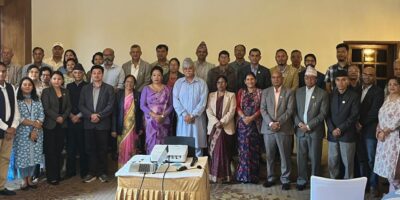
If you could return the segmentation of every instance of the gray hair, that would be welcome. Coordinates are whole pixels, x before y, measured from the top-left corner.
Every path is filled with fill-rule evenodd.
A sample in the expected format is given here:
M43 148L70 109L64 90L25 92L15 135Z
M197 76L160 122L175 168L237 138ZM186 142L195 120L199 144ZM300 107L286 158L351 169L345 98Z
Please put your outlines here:
M194 63L191 58L187 57L189 58L185 58L182 63L182 68L185 68L194 67Z

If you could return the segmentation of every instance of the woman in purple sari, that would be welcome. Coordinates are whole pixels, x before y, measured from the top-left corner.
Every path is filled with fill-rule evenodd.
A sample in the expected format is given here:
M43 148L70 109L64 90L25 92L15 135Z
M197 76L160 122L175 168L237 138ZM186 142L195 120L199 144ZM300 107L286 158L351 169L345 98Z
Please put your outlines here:
M238 182L249 183L258 183L259 179L259 164L262 142L263 144L263 139L259 132L261 123L260 112L260 107L262 90L257 88L256 87L256 76L251 72L246 75L245 82L246 88L238 90L237 99L237 109L238 118L237 125L238 143L239 161L236 173L236 179Z
M149 85L144 87L141 94L140 107L143 112L145 116L146 136L146 148L147 154L150 154L155 144L163 144L165 139L169 134L170 127L171 123L170 118L170 114L173 110L172 103L172 97L171 90L167 85L162 84L163 78L163 71L161 67L155 66L151 71L151 79L152 83Z
M234 93L226 91L227 85L227 78L222 75L216 78L217 91L209 94L207 109L208 124L210 167L210 173L209 177L212 182L230 182L232 179L232 174L230 166L232 156L235 128L235 124L234 119L236 107L236 98Z

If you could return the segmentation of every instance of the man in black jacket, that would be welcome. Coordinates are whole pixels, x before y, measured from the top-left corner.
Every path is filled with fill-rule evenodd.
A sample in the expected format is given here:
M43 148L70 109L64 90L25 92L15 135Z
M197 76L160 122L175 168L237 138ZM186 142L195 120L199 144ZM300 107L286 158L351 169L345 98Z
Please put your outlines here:
M261 58L261 53L259 49L255 48L254 48L250 50L249 55L250 64L241 69L241 70L237 71L239 83L238 84L238 89L243 88L247 87L246 86L244 82L247 73L252 72L256 77L256 87L261 89L265 89L271 86L271 74L269 69L259 64L259 62Z
M331 95L330 108L330 113L327 120L329 145L328 150L328 167L331 178L339 178L340 167L339 166L341 160L345 168L345 173L344 178L349 179L354 177L354 159L356 148L356 122L358 121L359 107L360 102L359 95L348 88L348 79L347 72L343 70L338 70L335 79L336 87Z
M70 100L72 108L70 113L68 122L67 143L67 167L66 178L68 178L76 175L76 156L79 150L79 161L80 175L82 179L87 175L88 171L88 167L87 156L85 150L85 146L83 121L83 117L78 107L80 94L83 87L88 84L83 79L85 72L81 64L78 64L74 67L73 72L74 82L67 84L67 88L70 94Z
M374 67L369 66L364 68L362 75L362 79L363 81L361 97L360 116L359 122L357 124L357 130L361 132L360 142L360 146L363 147L361 153L367 160L363 160L359 163L360 167L360 175L368 178L368 185L369 185L371 194L375 196L379 196L379 192L377 191L378 181L378 176L373 172L376 149L377 144L376 133L376 129L378 122L378 116L379 110L382 105L384 101L384 91L379 87L375 85L376 77L376 73Z

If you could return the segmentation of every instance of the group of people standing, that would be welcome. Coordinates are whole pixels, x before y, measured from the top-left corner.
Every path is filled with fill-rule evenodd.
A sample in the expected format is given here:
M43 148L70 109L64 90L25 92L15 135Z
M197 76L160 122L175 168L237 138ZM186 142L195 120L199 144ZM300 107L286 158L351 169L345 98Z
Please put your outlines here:
M371 191L377 191L378 175L387 178L393 188L399 187L400 68L400 59L394 63L394 74L398 78L388 78L386 99L384 90L375 85L376 79L375 68L366 65L363 69L349 65L347 55L349 48L345 43L336 46L338 63L330 67L325 75L316 70L316 56L308 53L304 58L305 67L301 65L303 58L299 50L292 51L290 57L293 64L287 65L288 55L284 49L277 50L275 57L277 65L270 69L260 65L261 51L255 47L249 51L249 63L245 59L246 49L244 45L236 45L234 49L236 60L230 63L230 52L223 50L218 54L218 67L206 61L208 53L206 44L202 41L196 50L197 60L186 58L182 61L182 74L179 70L181 64L177 58L167 59L168 46L163 44L156 46L157 61L151 64L141 59L141 47L135 43L130 48L131 59L120 67L114 63L114 49L108 48L93 55L93 66L87 74L73 50L69 49L64 52L62 44L58 42L53 45L53 56L48 59L47 64L43 61L44 51L39 46L33 49L33 63L20 68L12 64L6 54L13 51L9 49L2 49L2 62L0 66L0 118L0 195L11 195L15 193L4 188L11 150L13 150L19 176L24 179L23 190L37 187L31 176L36 176L40 164L45 164L47 183L57 185L61 180L61 153L64 147L67 151L66 178L76 176L76 156L79 155L80 176L86 184L97 179L103 182L108 182L107 154L110 148L121 168L134 154L150 154L155 144L163 144L167 136L186 136L195 138L195 152L197 156L209 155L210 167L210 180L214 182L230 182L234 180L244 183L259 183L261 154L266 154L267 178L263 186L270 187L276 183L278 178L274 169L276 161L280 158L281 172L279 178L283 190L290 190L291 157L294 143L296 147L298 168L297 189L304 190L309 180L308 163L310 159L312 175L321 175L322 142L325 137L325 122L328 129L328 165L331 178L352 178L356 176L368 176ZM235 170L231 171L231 163L234 156L239 159Z

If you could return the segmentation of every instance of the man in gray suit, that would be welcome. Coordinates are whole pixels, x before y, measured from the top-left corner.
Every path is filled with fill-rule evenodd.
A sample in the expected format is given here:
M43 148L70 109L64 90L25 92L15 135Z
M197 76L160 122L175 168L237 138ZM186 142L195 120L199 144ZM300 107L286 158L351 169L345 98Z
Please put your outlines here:
M102 81L104 71L103 67L99 65L94 65L91 70L92 83L86 85L82 88L78 107L83 116L85 133L85 147L89 162L89 172L83 181L87 183L94 181L97 175L101 182L108 182L107 171L107 147L108 135L110 134L112 113L114 104L115 95L113 87Z
M132 60L128 61L122 65L123 70L125 73L125 75L129 75L129 74L133 75L136 79L136 83L135 87L136 91L141 92L144 86L150 84L151 68L149 63L145 61L140 58L142 54L140 45L135 44L131 46L130 51L130 55L132 59Z
M321 175L322 140L325 135L325 128L324 121L327 116L329 107L329 98L327 92L317 86L316 87L318 72L312 66L308 66L305 72L304 80L306 86L300 88L296 90L296 102L295 121L297 141L297 158L298 168L297 189L300 191L305 189L308 178L308 159L311 159L311 175Z
M360 97L356 92L348 88L349 81L348 78L347 71L343 70L338 70L336 74L335 81L336 86L333 91L330 98L330 112L327 119L328 135L329 146L328 149L328 167L331 178L338 179L340 174L340 162L343 162L345 172L344 175L344 179L349 179L354 177L354 159L356 148L356 122L358 121L359 115Z
M271 187L274 183L276 178L274 172L274 165L277 145L281 159L281 175L280 180L282 184L282 190L290 190L290 182L289 178L291 169L291 154L292 140L294 132L292 118L295 104L293 92L283 86L283 77L280 71L276 70L272 74L271 78L273 86L263 90L260 110L263 118L261 132L264 136L264 141L266 149L267 159L267 171L268 175L267 180L263 185L265 187Z

